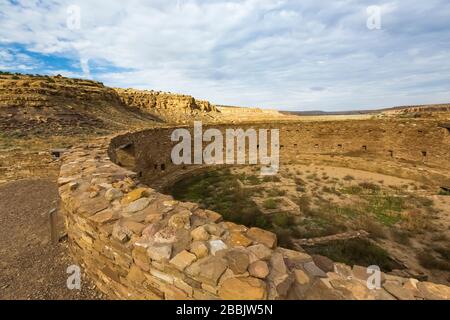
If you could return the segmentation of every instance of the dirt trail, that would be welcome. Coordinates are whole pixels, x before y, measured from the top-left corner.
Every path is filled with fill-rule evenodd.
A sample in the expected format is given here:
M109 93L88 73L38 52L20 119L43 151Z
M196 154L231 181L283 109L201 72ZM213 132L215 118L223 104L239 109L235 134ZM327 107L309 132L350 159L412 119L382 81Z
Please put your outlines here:
M38 180L26 179L0 185L0 299L95 299L103 297L83 275L81 290L68 290L66 284L68 274L66 273L67 267L74 263L68 254L67 244L63 242L55 246L51 245L49 220L48 216L51 209L58 207L58 192L56 183L48 180ZM59 225L61 221L59 216Z

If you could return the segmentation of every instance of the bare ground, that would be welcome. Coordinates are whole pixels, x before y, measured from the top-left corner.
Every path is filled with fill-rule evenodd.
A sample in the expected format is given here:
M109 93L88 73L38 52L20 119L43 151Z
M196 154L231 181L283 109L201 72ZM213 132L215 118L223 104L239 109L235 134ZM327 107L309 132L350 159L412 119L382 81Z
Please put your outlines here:
M68 275L66 271L68 266L74 264L68 253L67 243L63 241L56 245L51 245L50 234L49 211L58 207L58 195L57 184L49 180L39 179L26 179L0 185L0 299L98 299L103 297L83 274L81 290L69 290L66 285ZM57 224L62 225L60 216Z

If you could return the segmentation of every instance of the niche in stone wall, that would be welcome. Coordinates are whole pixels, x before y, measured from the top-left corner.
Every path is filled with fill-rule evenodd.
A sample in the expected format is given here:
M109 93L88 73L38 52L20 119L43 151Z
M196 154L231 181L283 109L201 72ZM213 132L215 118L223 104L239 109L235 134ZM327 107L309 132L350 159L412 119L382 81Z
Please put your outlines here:
M132 170L134 170L136 166L135 159L135 149L133 144L131 143L127 143L116 148L115 151L116 158L117 164L125 168Z
M392 150L388 150L389 155L392 159L394 156L394 151Z
M363 151L367 151L367 146L365 145L363 145L362 148Z
M166 167L166 165L165 164L161 164L160 168L161 168L162 171L165 171Z
M427 151L422 151L421 153L423 158L425 159L427 156Z

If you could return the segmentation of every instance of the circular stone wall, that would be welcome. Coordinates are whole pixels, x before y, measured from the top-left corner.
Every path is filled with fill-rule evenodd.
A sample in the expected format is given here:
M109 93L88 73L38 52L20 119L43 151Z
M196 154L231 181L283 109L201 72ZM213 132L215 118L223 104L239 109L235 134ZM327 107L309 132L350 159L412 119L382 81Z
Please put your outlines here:
M199 208L197 204L174 201L172 197L158 191L182 176L203 167L177 166L170 162L170 152L174 143L169 140L174 128L166 127L122 135L98 144L73 149L64 155L60 176L58 180L71 252L102 291L112 298L129 299L450 299L450 287L382 274L381 279L382 288L370 291L365 283L368 276L365 268L337 263L321 264L306 253L279 248L275 234L258 228L251 228L224 221L220 214ZM443 183L447 181L450 153L448 131L433 122L338 121L334 122L247 125L243 127L280 128L281 163L307 159L333 162L353 166L367 166L368 160L379 162L384 170L401 166L413 169L418 166L432 174Z

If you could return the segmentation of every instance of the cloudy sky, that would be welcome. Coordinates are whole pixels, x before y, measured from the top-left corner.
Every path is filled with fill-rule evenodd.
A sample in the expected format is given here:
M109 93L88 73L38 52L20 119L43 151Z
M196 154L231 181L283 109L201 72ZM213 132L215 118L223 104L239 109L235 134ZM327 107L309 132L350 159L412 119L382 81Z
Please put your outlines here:
M0 70L29 73L56 74L99 80L110 86L160 90L190 94L217 104L252 106L290 110L349 110L413 104L450 102L450 0L361 1L351 0L203 0L151 0L145 1L79 0L59 1L45 0L0 0Z

